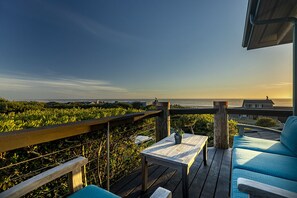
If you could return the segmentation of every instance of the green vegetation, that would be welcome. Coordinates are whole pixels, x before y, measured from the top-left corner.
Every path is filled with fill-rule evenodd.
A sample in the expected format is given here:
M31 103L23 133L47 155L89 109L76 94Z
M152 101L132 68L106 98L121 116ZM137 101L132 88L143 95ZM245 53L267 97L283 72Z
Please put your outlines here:
M106 129L103 129L82 135L23 148L0 154L0 167L4 167L16 164L10 167L0 169L0 192L49 168L71 159L79 155L84 156L90 160L86 167L87 179L88 184L93 184L100 185L104 187L106 183L106 167L107 163L106 144ZM78 121L113 116L122 115L130 113L143 111L140 104L125 104L118 103L114 104L86 105L79 103L62 104L58 103L16 102L8 101L0 98L0 132L6 132L24 129ZM152 118L140 122L136 124L126 125L111 128L110 142L111 156L111 182L115 181L121 177L128 174L135 168L140 166L140 151L152 143L152 141L139 146L134 143L135 136L140 135L148 135L154 137L155 120ZM178 131L181 130L187 133L192 133L205 135L209 135L209 146L213 146L213 115L183 115L171 117L171 127ZM63 176L60 180L54 181L38 190L34 192L34 197L52 197L67 193L67 178ZM230 141L232 143L233 137L237 132L236 125L236 121L229 121ZM111 105L109 109L107 105ZM147 107L152 109L155 107Z
M273 127L277 126L277 124L276 120L273 119L268 117L261 117L257 119L256 124L257 126L268 127Z
M207 135L209 138L209 146L213 146L213 138L214 132L213 134L214 119L214 115L205 114L203 115L184 115L172 117L171 124L172 128L177 129L181 129L187 133L192 133L200 135ZM238 130L236 126L237 122L233 120L229 120L231 121L228 121L229 127L229 138L230 146L232 146L233 142L233 138L238 132Z
M143 107L141 103L140 102L136 102L130 103L132 104L122 102L108 103L104 103L96 104L92 103L74 102L65 103L51 102L46 103L40 102L36 102L32 101L28 102L24 101L10 101L3 98L0 98L0 113L7 113L5 114L12 112L16 113L23 112L30 110L36 110L57 109L69 109L78 108L82 109L97 108L105 109L114 108L134 109L145 110L153 108L151 106Z
M0 99L0 113L4 113L15 112L15 113L22 112L29 110L43 110L45 107L45 103L35 102L23 102L9 101L5 99L1 98Z
M86 168L89 183L105 186L106 180L106 129L82 135L32 146L0 154L0 167L4 167L13 164L21 163L6 169L0 169L0 192L20 182L62 162L69 160L78 155L86 156L90 161ZM37 107L32 110L24 110L22 107L22 111L18 112L21 106L19 102L12 102L2 101L12 107L17 107L16 112L0 113L0 132L6 132L28 128L45 126L98 118L121 115L136 112L140 112L140 110L128 108L100 108L92 107L87 109L77 108L66 109L40 108L42 105L37 103ZM152 119L141 122L136 125L128 125L111 128L111 133L110 137L111 143L111 176L113 181L126 174L140 165L140 158L139 154L142 149L148 145L145 144L138 146L134 144L134 137L139 133L153 133L153 130L148 130L153 123ZM38 197L50 196L51 197L62 193L67 192L67 179L63 178L61 180L55 181L46 186L34 193ZM37 159L31 161L30 159Z
M92 107L87 109L76 108L68 109L56 109L34 110L28 110L20 113L15 113L13 112L5 114L0 114L0 132L4 132L23 129L28 128L32 128L51 125L57 124L61 124L65 123L91 119L95 119L104 117L122 115L135 112L139 112L140 110L133 109L115 108L104 109Z

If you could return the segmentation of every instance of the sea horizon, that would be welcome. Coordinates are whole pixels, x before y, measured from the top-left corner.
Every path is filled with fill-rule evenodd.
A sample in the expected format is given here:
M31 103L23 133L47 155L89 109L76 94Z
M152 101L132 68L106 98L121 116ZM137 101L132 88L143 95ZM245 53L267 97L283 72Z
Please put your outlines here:
M228 102L228 106L233 107L241 107L244 99L231 99L233 98L225 99L193 99L158 99L159 102L164 102L169 101L173 105L179 105L187 107L206 107L213 106L213 101L226 101ZM152 103L155 99L154 98L148 99L119 99L113 98L115 99L33 99L17 100L20 101L28 101L49 102L57 102L61 103L76 102L95 102L97 101L108 102L112 103L117 101L118 102L145 102L148 104ZM268 98L270 99L274 102L274 106L288 107L292 107L292 99L288 98ZM250 98L246 100L260 100L264 98L258 99L260 98L250 99Z

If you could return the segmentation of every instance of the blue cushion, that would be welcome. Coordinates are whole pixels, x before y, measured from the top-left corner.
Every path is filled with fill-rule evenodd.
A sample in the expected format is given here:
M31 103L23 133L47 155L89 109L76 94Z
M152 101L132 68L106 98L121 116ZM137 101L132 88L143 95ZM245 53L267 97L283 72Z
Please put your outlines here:
M69 198L120 198L120 197L114 194L99 187L94 185L89 185L84 188L76 192L69 196Z
M294 153L297 155L297 116L290 116L287 120L284 127L282 132L281 134L280 141Z
M292 151L288 149L285 145L278 141L270 140L263 139L250 137L244 136L234 136L233 147L234 148L241 148L259 151L264 152L279 154L284 155L292 156L296 156Z
M262 152L244 149L238 148L233 149L232 168L237 168L244 169L273 176L291 180L297 181L297 158L293 157Z
M239 191L237 187L237 180L239 177L249 179L270 185L297 193L297 182L295 181L288 180L263 174L241 169L233 169L232 175L231 188L231 197L238 198L248 198L248 194Z

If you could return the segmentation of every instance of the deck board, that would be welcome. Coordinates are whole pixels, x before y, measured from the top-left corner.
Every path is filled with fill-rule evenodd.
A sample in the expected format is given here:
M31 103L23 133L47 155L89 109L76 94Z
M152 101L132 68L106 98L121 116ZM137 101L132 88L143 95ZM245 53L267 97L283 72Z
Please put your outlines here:
M146 198L150 197L151 193L152 195L154 191L160 186L164 186L173 176L175 174L176 170L169 168L159 177L159 178L146 192L142 197Z
M215 197L221 198L225 198L229 197L230 174L231 166L230 168L231 160L231 149L227 150L224 150L224 154L221 166L218 180L218 184L216 188Z
M191 190L191 186L196 184L197 182L195 181L200 180L202 180L199 178L203 176L201 175L199 175L199 170L201 170L205 168L206 167L210 167L208 166L204 166L203 161L202 155L199 155L198 158L197 157L194 165L190 168L189 183L189 185ZM182 194L182 184L181 181L174 192L173 190L173 197L180 197ZM208 154L208 165L211 163L210 159L212 159L214 155L214 151L216 150L210 150ZM189 189L189 195L191 195L191 191Z
M165 173L168 168L163 166L159 166L159 167L154 173L149 175L148 180L148 185L147 183L148 189L160 178L163 173ZM142 183L140 181L140 184L131 192L132 193L127 196L133 198L140 197L140 195L142 195L141 191L142 187Z
M117 193L127 185L131 182L132 182L132 180L140 176L141 174L141 167L138 168L138 169L134 171L129 175L121 179L121 182L117 182L117 183L111 186L111 191L115 193Z
M206 198L213 197L216 189L218 177L219 177L220 168L222 163L223 153L224 155L224 150L219 149L219 150L216 151L216 154L211 165L211 167L207 177L200 197Z
M228 197L229 191L230 170L231 160L231 149L223 150L210 147L208 150L208 165L204 167L202 154L201 152L190 169L189 182L190 187L189 192L190 197ZM130 175L122 179L111 187L111 192L119 195L119 196L132 198L137 197L147 198L154 192L157 187L161 186L173 192L173 197L182 197L181 173L171 168L164 167L164 166L153 165L149 167L148 189L145 193L141 193L141 175L139 170L133 173L133 176Z
M203 188L207 177L214 158L216 153L216 149L212 148L208 148L208 165L206 166L201 166L198 171L190 187L189 191L189 195L193 197L200 197Z
M112 186L110 191L122 197L126 197L130 195L134 190L137 186L141 185L142 180L141 179L141 174L138 175L132 180L128 183L128 184L124 182L125 178L124 178L116 183L115 185L120 184L124 185L123 186L118 192L114 192L112 189L114 188ZM153 165L148 168L150 174L152 174L161 166L155 165Z
M202 152L198 155L190 169L189 178L189 197L210 197L225 198L229 197L230 185L231 158L232 154L232 149L216 149L212 147L208 147L208 165L204 167ZM141 170L139 169L116 183L111 188L111 192L123 197L135 197L147 198L160 186L169 190L173 193L173 197L176 198L182 197L182 190L181 173L178 171L167 167L156 165L151 165L149 168L148 189L145 193L141 193ZM267 139L278 139L280 134L259 132L245 134L248 136Z

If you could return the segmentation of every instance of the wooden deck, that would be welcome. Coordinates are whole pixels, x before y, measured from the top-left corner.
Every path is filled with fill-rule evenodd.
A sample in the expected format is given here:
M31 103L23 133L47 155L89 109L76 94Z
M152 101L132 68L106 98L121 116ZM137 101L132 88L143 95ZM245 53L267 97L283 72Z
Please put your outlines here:
M201 152L190 169L189 182L189 193L190 197L221 197L219 198L229 197L229 191L231 160L231 153L232 149L223 150L210 147L208 149L208 165L204 166ZM111 192L112 192L122 197L148 197L155 191L157 187L161 186L169 190L173 193L173 197L182 197L182 192L181 173L171 168L152 164L149 166L148 189L143 195L141 192L141 186L142 182L141 177L141 170L139 169L111 186Z
M256 130L254 131L246 132L245 135L251 137L266 139L271 140L279 140L280 136L280 134L266 131Z
M231 162L231 158L232 148L224 150L220 149L216 149L212 147L208 147L208 165L204 167L203 162L202 151L199 155L190 169L189 184L189 196L194 198L199 197L207 198L212 197L216 197L220 198L229 197ZM140 197L148 197L160 186L169 190L173 193L173 197L176 198L182 197L182 190L181 173L171 168L152 164L149 166L148 189L143 195L141 192L141 186L142 182L141 177L141 168L120 180L111 187L111 192L112 192L122 197L129 197L133 198ZM256 132L245 133L245 135L252 137L274 140L279 139L280 134L262 131L254 131Z

